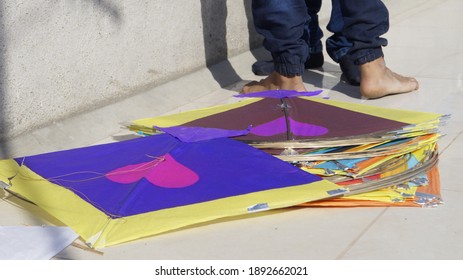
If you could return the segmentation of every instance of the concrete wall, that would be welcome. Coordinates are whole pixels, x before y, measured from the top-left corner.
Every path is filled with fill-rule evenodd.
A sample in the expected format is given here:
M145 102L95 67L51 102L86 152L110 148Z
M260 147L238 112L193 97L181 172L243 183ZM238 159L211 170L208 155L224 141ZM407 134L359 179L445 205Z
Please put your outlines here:
M36 0L32 1L16 0L1 0L0 5L0 136L10 138L60 119L105 105L144 91L203 67L222 61L259 45L261 40L253 28L249 1L227 0L171 0Z

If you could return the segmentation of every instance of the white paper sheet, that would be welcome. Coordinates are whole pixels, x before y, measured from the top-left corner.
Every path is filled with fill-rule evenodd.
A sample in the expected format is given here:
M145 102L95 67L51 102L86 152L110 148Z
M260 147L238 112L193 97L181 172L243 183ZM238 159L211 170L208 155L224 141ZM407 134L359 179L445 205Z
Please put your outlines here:
M73 230L67 227L39 226L0 226L0 260L43 260L50 259L71 244L78 236Z

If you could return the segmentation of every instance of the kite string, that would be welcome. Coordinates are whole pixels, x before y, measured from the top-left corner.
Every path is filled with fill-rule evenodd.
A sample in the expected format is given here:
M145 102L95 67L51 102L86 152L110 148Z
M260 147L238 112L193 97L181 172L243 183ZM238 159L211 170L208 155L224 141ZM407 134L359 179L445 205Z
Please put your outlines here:
M113 214L105 210L105 207L103 207L99 204L88 198L86 194L82 193L82 192L71 187L65 186L61 186L67 189L74 193L74 195L81 197L98 209L104 213L111 218L117 218L121 219L124 216ZM134 172L138 172L146 170L154 167L166 160L166 156L157 157L145 154L146 157L157 159L141 165L136 168L129 170L121 172L122 173ZM22 177L23 179L33 181L48 181L45 178L41 179L35 179L22 174L19 169L16 174L13 178L18 175ZM166 145L164 151L165 151L164 155L166 155L173 151L178 145L178 143L171 143L168 145ZM106 176L103 174L98 172L90 171L82 171L74 173L91 173L100 175L83 181L87 181L89 180L96 179ZM117 213L124 204L127 199L123 199L117 209L114 209ZM73 173L56 176L50 178L58 178L62 177L71 176ZM26 156L21 160L20 168L25 166ZM109 173L113 175L119 174L119 172ZM129 194L127 194L126 198L133 192L133 188ZM60 180L65 181L72 182L72 180ZM9 185L12 186L11 180ZM153 163L153 166L148 164Z
M98 209L105 214L113 219L113 218L117 218L119 219L124 217L125 216L118 215L111 213L104 208L106 207L104 207L98 203L92 200L84 193L78 190L71 187L67 187L67 189L71 190L74 194L82 198L86 201L87 201L93 206Z
M130 169L110 172L105 174L100 172L90 171L78 171L60 175L45 178L35 179L27 176L18 172L15 176L19 175L22 179L32 181L39 181L62 182L66 182L73 183L90 181L95 180L109 176L113 176L122 175L128 174L136 172L142 172L153 168L157 166L162 162L165 161L165 156L160 157L156 157L148 155L146 155L147 157L154 158L155 160L144 163L140 165L134 167ZM96 176L79 180L61 179L61 178L73 176L82 174L94 174L98 176ZM21 164L23 167L24 158Z
M87 181L94 180L105 177L109 175L121 175L130 173L135 172L139 172L148 170L158 165L165 160L165 156L159 157L149 155L145 155L150 158L154 158L156 160L151 161L135 167L131 169L117 172L112 172L105 174L99 172L89 171L79 171L52 177L39 179L35 179L25 175L18 171L14 177L18 176L25 180L32 181L48 181L53 183L62 182L82 182ZM103 206L89 198L86 194L72 187L68 186L62 186L91 203L95 207L110 217L120 219L124 216L114 214L106 210ZM89 174L87 173L100 175L91 178L80 180L72 180L58 179L61 178L81 174ZM24 165L25 159L23 157L20 168Z

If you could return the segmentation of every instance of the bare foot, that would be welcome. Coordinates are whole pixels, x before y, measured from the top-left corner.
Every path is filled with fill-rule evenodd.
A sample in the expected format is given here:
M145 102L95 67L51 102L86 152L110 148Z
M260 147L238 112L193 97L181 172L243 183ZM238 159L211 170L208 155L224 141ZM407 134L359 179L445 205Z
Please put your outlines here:
M273 71L269 76L264 79L260 80L259 82L255 81L249 83L244 86L240 93L248 93L265 91L270 90L279 90L277 89L286 90L293 90L301 92L305 92L307 91L303 83L301 76L297 76L289 77L284 76L275 71Z
M405 77L394 72L387 68L383 56L371 62L361 65L360 66L361 77L360 90L361 95L367 98L379 98L387 95L405 93L419 89L419 85L416 79L412 77Z

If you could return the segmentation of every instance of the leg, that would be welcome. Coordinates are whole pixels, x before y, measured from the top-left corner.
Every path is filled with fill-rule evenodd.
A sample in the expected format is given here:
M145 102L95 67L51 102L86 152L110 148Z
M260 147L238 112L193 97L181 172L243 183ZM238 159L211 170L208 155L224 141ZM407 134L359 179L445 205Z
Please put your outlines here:
M393 72L387 67L383 56L382 47L387 46L387 40L380 37L388 31L389 27L389 15L386 6L379 0L340 0L344 24L343 34L353 45L349 52L356 65L359 65L361 77L360 92L364 97L371 98L379 98L387 95L403 93L409 92L418 89L419 85L416 79L403 76Z
M335 62L339 63L341 69L343 74L343 79L347 80L349 84L357 86L360 85L360 74L359 67L355 65L352 59L348 54L353 45L343 34L344 24L343 16L342 14L340 0L332 0L332 8L331 13L330 20L327 26L328 30L333 33L326 41L326 48L329 55Z
M304 64L308 57L309 48L307 42L304 38L308 38L308 18L307 9L304 0L253 0L252 5L254 22L257 32L264 36L264 46L272 55L274 63L274 71L266 78L258 82L253 82L245 86L242 91L244 93L275 89L282 89L302 91L306 91L302 81L302 75L304 72Z
M309 56L305 63L305 69L311 69L318 68L322 66L324 62L323 50L323 46L321 40L323 33L319 25L318 18L318 12L320 11L322 2L319 0L305 0L307 12L309 17L308 22L308 31L303 39L306 40L309 47ZM252 70L254 74L262 76L266 76L273 72L274 68L273 61L256 61L252 66Z
M306 38L309 46L309 57L305 63L305 69L312 69L322 67L324 62L323 49L323 45L321 40L323 36L323 32L320 28L318 18L318 14L321 8L322 2L321 0L305 0L309 17L309 21L308 25L309 31L309 38Z

